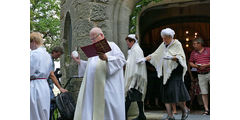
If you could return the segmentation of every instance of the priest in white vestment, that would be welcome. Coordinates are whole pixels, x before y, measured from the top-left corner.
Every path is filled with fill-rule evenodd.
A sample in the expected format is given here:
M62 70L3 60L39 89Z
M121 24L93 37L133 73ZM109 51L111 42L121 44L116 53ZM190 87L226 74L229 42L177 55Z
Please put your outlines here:
M84 76L80 89L77 102L74 118L74 120L125 120L125 115L124 92L124 84L123 67L126 62L124 55L117 45L113 42L108 42L112 50L106 53L99 53L98 56L88 58L88 61L80 60L80 56L76 57L71 57L78 62L79 72L79 76ZM90 38L92 41L94 43L100 40L104 39L104 34L100 28L94 27L90 32Z
M147 76L146 65L144 61L142 64L140 63L135 62L140 59L144 58L144 56L143 52L138 43L137 40L136 36L133 34L131 34L126 37L126 41L129 49L128 52L128 57L125 72L125 90L126 100L125 104L126 110L125 109L126 118L127 120L127 113L129 108L131 104L131 102L133 102L137 101L139 113L138 117L132 120L146 120L146 116L144 114L143 106L143 102L145 97L147 82Z
M52 63L51 57L44 47L42 47L43 43L43 39L40 33L36 32L34 32L30 34L30 50L31 48L30 57L30 120L49 120L50 108L50 97L49 86L47 80L51 71Z

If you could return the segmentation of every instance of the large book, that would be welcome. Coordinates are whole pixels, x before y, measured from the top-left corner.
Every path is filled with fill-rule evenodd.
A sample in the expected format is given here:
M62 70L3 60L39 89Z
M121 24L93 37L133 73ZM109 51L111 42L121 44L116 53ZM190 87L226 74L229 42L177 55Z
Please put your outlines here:
M106 39L104 37L104 39L92 44L85 46L81 47L82 50L88 58L95 56L99 55L97 53L99 52L106 53L110 51L111 51L111 49Z

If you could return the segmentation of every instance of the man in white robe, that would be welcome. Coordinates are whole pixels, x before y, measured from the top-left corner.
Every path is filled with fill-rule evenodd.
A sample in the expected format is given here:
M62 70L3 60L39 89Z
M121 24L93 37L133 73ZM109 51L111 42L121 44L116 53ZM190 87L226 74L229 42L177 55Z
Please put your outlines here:
M126 100L125 104L126 110L125 109L126 118L127 120L127 113L129 108L131 104L131 102L137 101L139 113L138 117L132 120L146 120L146 116L144 114L143 106L143 102L145 97L147 81L147 75L146 66L145 62L141 64L136 62L138 60L144 58L144 56L143 52L138 43L137 40L136 36L133 34L131 34L127 36L126 41L129 49L128 52L128 57L125 72L125 90Z
M79 68L79 76L84 76L84 78L80 88L74 118L74 120L125 120L125 115L124 92L124 84L123 67L126 62L124 55L119 48L114 42L108 42L112 50L106 53L99 53L99 55L94 57L88 58L88 61L80 60L80 55L76 58L72 56L73 59L78 62ZM100 28L94 27L90 32L90 38L92 41L94 43L100 40L104 39L104 34Z
M30 55L30 120L49 120L50 108L50 94L47 79L49 76L51 69L52 64L51 57L44 47L42 47L43 43L43 40L41 34L37 32L33 32L30 36L30 46L31 50Z

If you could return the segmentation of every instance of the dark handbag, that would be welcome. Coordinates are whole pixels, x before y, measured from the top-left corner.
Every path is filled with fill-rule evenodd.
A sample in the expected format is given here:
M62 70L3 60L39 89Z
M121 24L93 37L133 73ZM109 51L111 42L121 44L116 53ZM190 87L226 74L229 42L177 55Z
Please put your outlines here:
M61 93L56 96L56 105L61 116L61 119L66 120L73 120L74 116L75 108L76 105L71 93L69 92L63 92L65 93ZM67 82L65 86L63 88L65 89L69 83L72 78L79 78L77 77L71 77ZM59 82L61 85L60 81Z
M127 96L131 102L137 101L141 101L142 97L142 93L137 90L138 89L132 88L129 90L128 89Z
M75 103L73 99L72 94L69 92L65 92L60 94L56 97L56 105L58 109L59 113L60 111L61 118L63 118L65 120L73 120L74 116L75 108Z

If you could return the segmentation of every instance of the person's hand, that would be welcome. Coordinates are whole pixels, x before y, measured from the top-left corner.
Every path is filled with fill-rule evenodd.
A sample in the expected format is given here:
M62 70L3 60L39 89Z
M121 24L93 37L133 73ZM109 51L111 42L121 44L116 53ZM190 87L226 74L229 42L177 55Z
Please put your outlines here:
M63 88L61 88L59 89L61 93L67 92L69 91Z
M208 66L207 64L203 64L199 66L199 69L202 70L206 69Z
M178 60L176 56L173 56L172 60L175 61L177 61Z
M146 58L140 58L136 60L136 63L139 63L144 64L146 60Z
M150 61L151 60L151 56L147 56L146 58L145 56L146 61Z
M74 52L73 50L71 55L74 57L78 57L78 55L79 55L77 51L74 50Z
M80 63L80 55L79 53L78 57L75 57L71 54L72 59L77 62Z
M75 60L80 59L80 55L79 55L76 57L74 57L71 53L71 57Z
M98 55L101 60L106 61L107 61L108 58L107 58L106 54L101 52L97 52Z
M208 64L202 64L202 67L206 67L205 68L209 66Z

